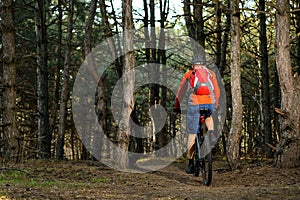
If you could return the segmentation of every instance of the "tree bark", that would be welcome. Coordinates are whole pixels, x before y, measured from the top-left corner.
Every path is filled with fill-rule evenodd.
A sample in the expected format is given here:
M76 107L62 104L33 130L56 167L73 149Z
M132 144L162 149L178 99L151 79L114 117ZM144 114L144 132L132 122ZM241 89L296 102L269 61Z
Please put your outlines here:
M260 23L260 54L261 52L260 63L262 78L261 77L262 86L262 98L261 96L262 110L261 114L262 122L262 130L264 142L264 146L265 152L267 157L272 157L272 151L270 147L267 145L269 144L273 145L272 138L271 122L270 103L270 94L269 79L268 60L268 56L266 28L266 14L264 13L265 9L265 0L259 0L259 9L261 12L259 13Z
M238 168L240 164L239 162L240 156L239 152L241 147L239 146L241 137L242 121L243 115L242 117L243 110L242 106L241 83L241 77L240 54L240 17L239 4L239 0L233 0L230 7L231 11L231 83L232 105L232 121L228 140L227 149L227 158L230 166L233 171Z
M194 2L195 3L191 4L191 1L189 0L184 0L184 17L186 24L187 29L188 31L188 35L196 41L204 48L205 46L205 37L204 28L203 9L203 5L202 0L194 0ZM193 5L193 10L194 12L191 11L191 6L192 5ZM191 16L194 14L194 17ZM194 52L197 53L199 52Z
M290 14L289 1L287 0L277 0L276 9L277 7L276 18L276 63L278 74L280 86L281 96L281 109L276 111L281 115L280 120L280 139L276 154L276 166L283 167L293 167L300 166L300 135L299 131L300 127L300 106L299 102L300 96L300 84L299 75L295 74L293 77L290 56L290 19L289 12Z
M229 11L227 11L226 14L226 21L225 30L223 34L222 40L221 49L220 61L219 70L221 77L224 77L224 72L226 68L227 58L226 60L227 54L228 42L229 38L231 23L231 15ZM226 123L224 124L226 128L223 128L222 134L221 139L222 137L222 143L224 152L226 152L227 146L226 148L227 143L226 139L228 138L228 132L230 131L225 131L230 129L226 127L228 126ZM230 7L230 2L231 1L227 0L227 6ZM228 119L230 114L228 111L227 113ZM228 100L227 102L229 102ZM228 95L227 96L228 98Z
M159 1L160 5L160 17L161 15L160 24L160 30L159 43L158 56L158 60L161 65L162 74L161 78L162 78L164 83L167 84L167 70L165 66L167 61L166 57L165 42L165 32L164 30L168 12L169 10L169 0L161 0ZM166 145L168 141L167 136L167 131L165 127L164 125L164 127L158 134L158 147L159 149ZM167 91L165 87L161 87L161 103L163 107L166 107L167 97Z
M150 37L151 35L150 41L151 45L150 52L150 63L155 63L159 63L158 57L157 55L158 53L156 45L157 45L157 39L155 25L155 4L154 0L150 0L149 6L150 8ZM159 92L160 88L159 86L155 84L151 84L150 91L151 91L150 102L150 106L151 106L158 103L160 101L159 96ZM150 73L153 77L150 77L155 80L159 80L160 78L160 69L158 64L157 65L153 65L153 69L154 73ZM153 132L153 138L155 138L155 132L154 127ZM153 143L155 143L155 139L154 139ZM155 127L155 126L156 125L152 126Z
M67 108L69 96L69 82L70 78L69 74L70 64L71 50L72 38L73 22L74 4L73 0L69 0L68 13L68 27L67 38L66 49L64 67L63 79L63 83L61 93L61 98L60 107L58 135L56 147L56 159L63 159L64 155L64 143L66 126L67 112Z
M220 64L219 70L222 77L223 77L224 72L226 67L226 61L227 49L230 31L231 23L231 16L229 12L230 11L227 11L226 16L226 23L225 32L223 34L221 49L221 53ZM230 7L230 0L227 1L228 7Z
M149 49L150 44L149 27L148 28L149 22L148 16L149 18L148 9L147 0L143 0L144 15L143 22L144 22L144 26L145 42L145 47L146 45L145 54L147 63L151 62L150 61L150 47Z
M203 4L202 0L194 0L194 16L195 34L195 41L197 41L204 49L205 45L205 40L204 27L203 10Z
M124 32L123 38L124 42L124 54L125 52L123 70L122 69L123 74L123 105L121 113L121 118L119 123L118 140L118 144L120 149L119 153L120 157L117 161L120 168L124 168L124 169L128 168L129 164L128 149L129 145L130 131L131 131L130 126L130 115L134 106L134 101L133 97L134 89L134 83L135 79L134 72L135 60L133 48L133 32L134 28L132 10L132 0L123 0L122 4Z
M219 67L221 62L222 48L222 34L221 29L222 29L221 25L222 19L222 13L221 4L220 0L216 0L215 10L216 14L216 30L217 34L216 43L216 52L215 63L217 67Z
M89 72L91 73L94 78L94 81L97 86L96 101L95 106L96 104L96 113L98 118L98 122L104 132L105 132L106 128L106 109L105 104L106 106L106 101L105 94L103 86L103 81L100 77L96 69L94 59L92 55L88 55L92 52L92 34L94 21L96 13L97 5L97 0L91 0L90 5L89 14L86 22L85 31L85 56L89 56L88 63ZM103 144L103 140L99 137L99 133L96 131L100 129L95 129L93 139L91 142L93 142L92 148L93 146L92 152L94 157L101 158L101 149ZM106 23L108 22L106 11L105 1L101 0L100 3L101 10L103 23L103 26L105 30L105 36L110 40L109 36L112 36L111 31L109 27Z
M39 143L39 158L51 158L51 144L52 136L49 130L49 116L48 103L49 99L48 94L48 70L47 61L48 57L47 48L47 38L46 29L47 31L46 22L46 13L45 8L46 10L45 0L37 0L35 6L35 26L37 42L37 90L38 100L37 104L38 104L37 108L38 112L38 121Z
M114 41L112 37L113 35L110 24L108 20L108 17L106 7L105 0L99 0L100 8L102 19L102 23L104 30L104 34L108 42L109 47L112 54L112 57L115 58L114 63L114 64L116 68L116 72L119 78L121 77L122 73L122 62L120 58L118 58L118 51L120 55L121 54L121 47L120 49L118 45L116 45L117 41ZM118 30L118 25L116 25L116 29ZM111 13L115 13L114 9ZM113 19L116 21L117 21L117 19ZM114 17L116 18L115 15ZM115 24L117 24L116 22ZM113 7L112 8L113 10Z
M3 114L3 142L4 146L3 153L7 159L13 159L18 160L18 141L17 143L18 132L16 124L16 82L15 84L16 76L16 68L15 59L16 55L15 44L15 30L13 18L13 9L14 5L13 0L3 0L1 7L1 21L2 41L3 55L2 59L3 63L3 107L4 107Z
M298 34L297 41L297 67L298 65L297 71L299 75L300 73L300 13L299 11L294 14L296 15L296 33ZM299 10L300 8L300 1L297 1L297 9Z
M62 36L63 32L62 27L62 21L63 13L62 4L62 0L58 0L58 24L57 22L58 30L57 36L56 55L56 63L55 74L54 93L53 104L51 109L50 128L50 132L53 136L55 131L57 127L57 117L59 105L61 80L61 72L63 63L62 62L62 55L61 57L62 49Z
M191 14L191 9L190 4L191 4L190 0L184 0L184 17L188 33L188 34L191 38L195 38L195 29Z

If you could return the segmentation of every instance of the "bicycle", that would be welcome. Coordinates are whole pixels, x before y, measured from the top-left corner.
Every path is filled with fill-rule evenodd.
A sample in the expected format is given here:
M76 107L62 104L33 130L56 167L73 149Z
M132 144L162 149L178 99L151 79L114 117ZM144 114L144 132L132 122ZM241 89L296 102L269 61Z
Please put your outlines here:
M211 112L209 110L205 109L200 109L199 127L196 138L195 143L195 147L194 162L195 169L194 176L198 177L201 171L203 183L204 185L208 186L211 184L212 180L212 159L210 142L208 136L209 135L206 135L204 130L203 125L205 125L205 119L211 116Z

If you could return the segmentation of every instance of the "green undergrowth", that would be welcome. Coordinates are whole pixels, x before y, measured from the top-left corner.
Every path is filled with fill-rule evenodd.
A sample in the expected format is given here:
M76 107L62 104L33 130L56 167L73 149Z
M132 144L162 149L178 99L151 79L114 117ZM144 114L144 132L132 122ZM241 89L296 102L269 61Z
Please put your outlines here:
M7 170L1 170L0 177L0 185L5 186L23 187L26 188L45 188L49 187L62 188L73 188L87 186L87 184L82 182L76 182L51 179L50 177L44 177L40 175L33 175L34 171L26 171L10 169L5 169ZM96 180L93 182L104 182L104 180Z

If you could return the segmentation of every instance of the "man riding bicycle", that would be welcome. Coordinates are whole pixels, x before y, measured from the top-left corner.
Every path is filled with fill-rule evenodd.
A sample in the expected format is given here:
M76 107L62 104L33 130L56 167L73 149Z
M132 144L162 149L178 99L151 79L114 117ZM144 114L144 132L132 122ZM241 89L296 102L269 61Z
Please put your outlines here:
M194 163L193 159L195 148L195 141L197 132L199 128L199 124L200 110L204 109L208 110L211 114L205 121L206 126L208 130L207 133L210 139L215 139L214 135L214 124L212 114L214 111L218 106L220 91L218 83L217 78L214 72L206 67L206 63L205 54L200 56L200 54L193 57L192 62L192 69L185 73L181 81L176 97L174 107L174 111L178 113L180 112L180 103L183 99L186 92L188 89L188 97L187 120L187 129L189 133L188 141L187 146L187 155L189 162L186 173L190 174L194 174Z

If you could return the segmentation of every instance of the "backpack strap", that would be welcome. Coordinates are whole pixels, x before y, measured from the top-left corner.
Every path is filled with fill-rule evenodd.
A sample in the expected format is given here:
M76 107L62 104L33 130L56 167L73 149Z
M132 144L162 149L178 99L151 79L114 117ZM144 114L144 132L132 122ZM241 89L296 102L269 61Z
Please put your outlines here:
M196 75L196 69L194 69L190 75L190 78L189 76L188 80L190 83L191 85L191 81L190 81L193 75L195 76L195 78L192 88L194 93L197 91L200 86L199 81L198 83L198 79Z
M210 91L211 91L212 98L214 105L216 102L216 100L214 90L214 86L211 80L211 77L213 77L212 73L211 72L211 71L206 68L206 70L207 70L209 75L208 80L209 84L208 85Z

